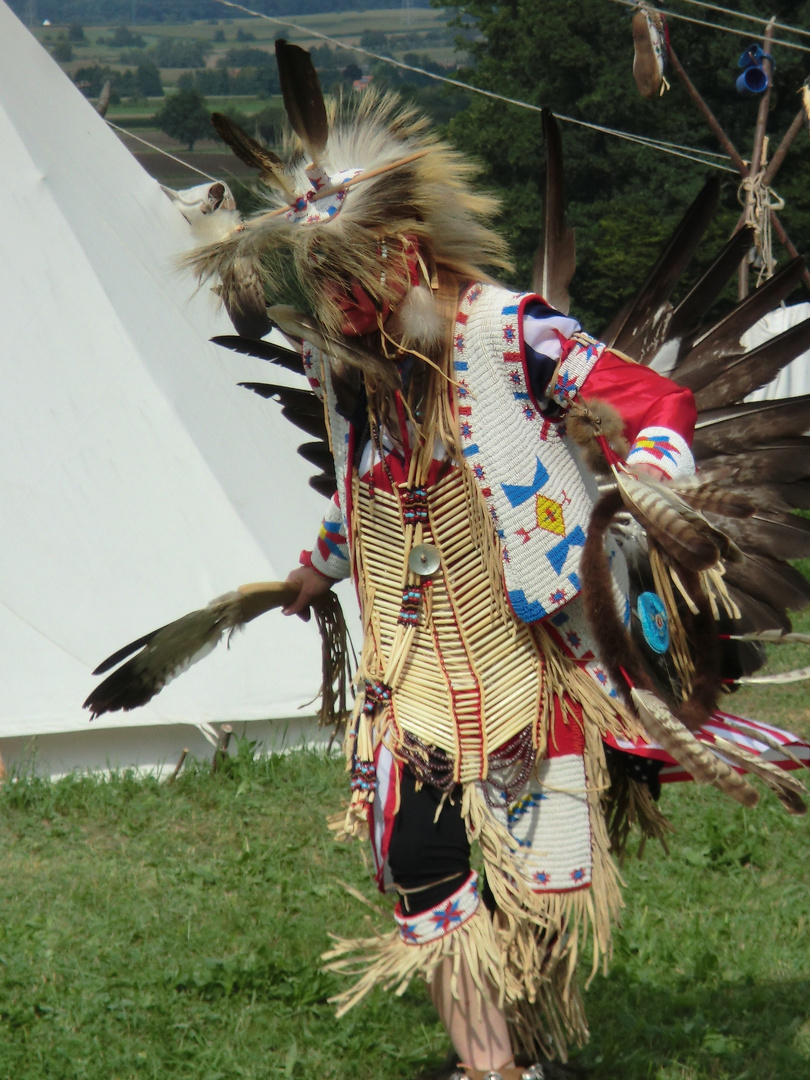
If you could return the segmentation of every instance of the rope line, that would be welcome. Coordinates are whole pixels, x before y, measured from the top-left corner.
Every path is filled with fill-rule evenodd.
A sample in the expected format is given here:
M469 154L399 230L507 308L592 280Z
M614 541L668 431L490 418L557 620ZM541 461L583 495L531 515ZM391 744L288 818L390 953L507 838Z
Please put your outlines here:
M160 154L187 168L208 180L216 182L217 178L211 176L202 170L191 164L177 157L166 150L133 133L131 130L123 128L106 118L105 119L106 124L116 131L139 142Z
M770 20L730 9L714 4L706 2L706 0L681 0L681 2L693 4L693 5L754 22L761 25L766 26L769 24ZM774 26L778 29L806 37L810 37L810 31L778 22L774 22Z
M740 28L734 28L698 19L662 8L655 8L659 13L667 17L705 27L730 33L739 37L751 37L750 32ZM779 45L805 52L810 52L810 47L793 42L775 38L771 40L771 45ZM612 0L612 2L633 8L638 7L637 0ZM225 0L218 0L218 2L225 2Z

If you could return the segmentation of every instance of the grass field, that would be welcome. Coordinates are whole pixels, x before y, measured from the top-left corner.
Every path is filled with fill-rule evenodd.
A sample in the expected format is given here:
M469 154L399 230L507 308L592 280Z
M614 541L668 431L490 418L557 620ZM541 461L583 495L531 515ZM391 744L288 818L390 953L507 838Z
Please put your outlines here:
M122 774L106 780L74 776L55 783L24 776L0 789L0 843L4 854L0 893L4 920L0 929L0 1080L214 1080L284 1078L291 1080L408 1080L437 1071L450 1050L423 988L415 985L398 1001L380 992L338 1023L327 1000L342 983L319 970L319 954L329 946L328 930L364 936L371 926L386 928L386 908L369 882L361 844L334 844L324 819L343 801L347 783L341 760L304 753L257 760L244 742L219 774L192 763L173 786ZM597 978L587 995L593 1040L573 1061L592 1080L805 1080L810 1073L810 872L807 859L809 821L788 817L767 793L756 811L745 811L711 790L673 784L662 797L676 830L670 858L649 846L643 862L631 857L624 868L627 907L610 976ZM377 915L348 895L342 881L363 891Z

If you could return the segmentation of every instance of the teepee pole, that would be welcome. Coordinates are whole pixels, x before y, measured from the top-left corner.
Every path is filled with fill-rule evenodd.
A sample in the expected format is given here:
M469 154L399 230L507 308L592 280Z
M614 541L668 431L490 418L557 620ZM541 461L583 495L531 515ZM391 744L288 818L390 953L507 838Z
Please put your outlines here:
M667 56L673 70L680 80L688 96L703 116L724 151L743 179L747 178L757 159L753 158L751 164L745 161L687 74L670 42L667 48ZM804 110L799 110L771 162L764 172L763 181L766 185L772 180L782 163L790 145L802 126L805 117ZM791 258L795 258L798 254L776 212L771 211L771 225L777 237ZM806 266L802 272L802 280L810 291L810 271ZM767 27L764 41L769 41L773 34L773 28L769 23L770 35ZM745 222L745 215L741 215L738 229ZM763 107L760 102L760 114Z
M745 204L743 221L753 221L755 196L753 184L757 176L764 172L763 151L766 145L765 134L771 93L773 65L771 59L762 59L763 70L768 78L768 85L760 98L756 123L750 164L746 178L748 182L745 191ZM747 252L739 265L738 288L738 300L742 300L748 295L750 258ZM775 20L773 16L766 27L762 41L763 52L767 54L773 37Z

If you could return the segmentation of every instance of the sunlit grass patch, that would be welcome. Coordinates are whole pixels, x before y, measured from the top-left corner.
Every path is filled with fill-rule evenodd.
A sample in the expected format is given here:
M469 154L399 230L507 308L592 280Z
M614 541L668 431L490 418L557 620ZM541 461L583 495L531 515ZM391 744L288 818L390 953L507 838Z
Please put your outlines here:
M385 900L378 901L362 859L362 845L336 845L324 821L345 799L343 762L307 752L255 760L246 742L221 774L194 763L171 786L124 773L110 778L70 777L55 783L24 776L0 790L0 841L4 851L0 940L0 1077L28 1080L43 1078L199 1080L284 1077L294 1080L408 1080L439 1068L450 1049L422 986L413 986L400 1001L380 991L338 1023L327 1000L342 984L320 970L319 956L329 945L329 930L354 936L387 926ZM643 862L630 858L624 868L627 906L610 977L596 979L587 994L593 1042L575 1058L595 1080L743 1080L805 1080L810 1073L810 960L805 942L810 919L806 819L790 819L767 793L757 811L744 811L714 792L676 784L662 798L677 830L670 857L649 847ZM379 918L346 893L341 881L361 889L381 911Z

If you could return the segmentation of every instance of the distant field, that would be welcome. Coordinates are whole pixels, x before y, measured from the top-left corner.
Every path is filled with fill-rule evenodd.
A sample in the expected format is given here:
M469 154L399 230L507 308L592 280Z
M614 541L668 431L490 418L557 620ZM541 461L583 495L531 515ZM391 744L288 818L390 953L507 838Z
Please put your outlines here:
M244 47L272 51L275 38L282 33L305 48L332 46L310 32L321 32L347 48L358 44L365 33L374 32L386 35L386 40L375 43L374 51L400 59L410 52L448 66L457 59L454 43L455 31L447 27L450 11L424 8L408 9L404 8L290 17L301 30L261 18L189 23L177 25L127 25L130 32L145 41L144 49L115 47L105 43L113 34L116 27L83 25L87 44L73 43L73 59L61 65L71 78L80 69L97 65L119 71L130 69L162 40L199 40L206 44L206 66L213 67L231 48ZM162 183L172 186L188 186L199 181L194 169L222 178L247 179L253 174L215 140L200 140L192 153L148 124L166 98L156 97L142 100L124 99L108 108L107 119L125 128L133 122L133 134L121 137L147 171ZM272 98L234 95L226 98L206 97L211 110L236 110L248 119L274 102ZM66 27L53 26L33 31L44 47L49 48L66 32ZM185 69L160 68L161 82L168 93L172 93ZM165 150L194 167L187 169L161 154ZM355 56L362 69L367 71L371 61L359 52ZM144 140L159 149L153 151L138 140ZM224 35L224 41L214 41L215 35Z
M309 31L317 31L335 39L347 48L358 44L364 32L375 31L389 35L389 46L382 52L400 59L405 52L425 54L438 63L451 64L455 57L453 41L456 32L447 28L449 12L443 9L400 9L294 16L287 17L297 26L304 28L304 32L293 29L285 20L273 21L257 18L221 21L215 25L199 22L176 25L129 25L130 30L144 39L147 47L156 45L161 39L201 40L210 48L207 63L211 67L232 48L245 45L254 48L272 49L275 38L284 33L297 44L307 48L327 44ZM87 45L74 44L74 59L62 65L71 76L79 68L95 64L119 67L122 52L146 53L146 50L126 50L99 42L111 36L114 27L84 26ZM52 26L34 30L35 35L47 47L53 44L64 28ZM162 69L164 85L173 85L181 71L176 69ZM238 31L253 35L254 40L236 41ZM225 41L213 41L218 32L224 33Z

